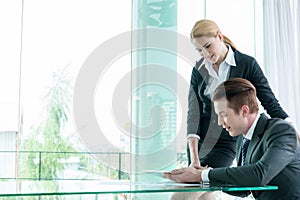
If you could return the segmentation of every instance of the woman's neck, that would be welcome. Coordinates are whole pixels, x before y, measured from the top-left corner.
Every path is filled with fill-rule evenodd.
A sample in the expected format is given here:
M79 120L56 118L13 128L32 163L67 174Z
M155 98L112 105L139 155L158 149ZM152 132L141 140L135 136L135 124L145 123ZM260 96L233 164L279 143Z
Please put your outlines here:
M227 46L224 44L222 48L222 50L220 58L214 65L213 63L213 67L216 72L218 72L220 65L225 59L229 50Z
M225 44L224 44L222 48L222 50L220 58L216 63L212 64L212 66L216 73L219 74L219 69L222 62L224 62L225 59L227 55L229 49L228 48Z

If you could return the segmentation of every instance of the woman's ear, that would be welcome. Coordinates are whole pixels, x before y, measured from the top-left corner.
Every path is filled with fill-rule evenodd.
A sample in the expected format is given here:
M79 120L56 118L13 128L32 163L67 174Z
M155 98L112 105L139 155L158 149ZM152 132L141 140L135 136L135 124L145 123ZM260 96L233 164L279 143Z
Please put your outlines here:
M217 36L220 40L221 41L225 40L224 39L223 35L219 30L217 33Z

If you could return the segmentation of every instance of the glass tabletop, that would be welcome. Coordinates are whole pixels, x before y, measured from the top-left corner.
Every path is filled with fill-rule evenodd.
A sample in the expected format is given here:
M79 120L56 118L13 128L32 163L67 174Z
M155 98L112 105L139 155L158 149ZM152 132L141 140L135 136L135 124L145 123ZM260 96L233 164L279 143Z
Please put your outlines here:
M151 193L174 192L189 192L212 191L222 191L226 192L233 191L266 190L275 190L279 188L276 186L269 186L247 187L240 187L229 185L223 185L213 186L208 184L198 183L177 183L169 181L149 182L135 182L115 180L63 180L55 181L50 181L0 181L0 196L19 196L64 195L96 194L108 194L131 193Z

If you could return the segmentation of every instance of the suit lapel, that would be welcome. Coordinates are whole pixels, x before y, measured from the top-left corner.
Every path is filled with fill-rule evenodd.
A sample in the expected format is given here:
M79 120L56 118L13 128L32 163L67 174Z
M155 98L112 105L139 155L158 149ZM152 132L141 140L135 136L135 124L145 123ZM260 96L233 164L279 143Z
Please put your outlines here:
M205 66L202 66L198 68L198 71L203 79L206 85L208 83L209 77L207 69L206 70Z
M236 157L238 166L239 165L241 165L241 156L242 142L243 135L240 135L238 139L237 140L237 148L238 146L237 152L237 156Z
M230 66L229 77L229 78L233 78L240 77L241 76L240 71L238 68L239 67Z
M243 74L241 70L242 70L242 67L240 67L244 64L241 63L241 54L236 50L234 50L234 55L236 63L236 66L230 66L229 76L227 77L232 78L234 78L243 76Z
M204 81L201 81L199 87L200 92L201 90L200 94L199 95L201 96L202 98L202 102L203 100L206 104L210 104L211 100L206 96L204 95L200 95L201 94L204 94L204 91L208 83L209 77L207 69L203 66L198 68L198 71Z
M261 115L254 130L253 136L252 137L247 151L246 160L245 162L247 163L251 163L251 159L255 149L260 142L261 142L261 137L262 139L263 135L268 118L267 117L265 114L261 114Z

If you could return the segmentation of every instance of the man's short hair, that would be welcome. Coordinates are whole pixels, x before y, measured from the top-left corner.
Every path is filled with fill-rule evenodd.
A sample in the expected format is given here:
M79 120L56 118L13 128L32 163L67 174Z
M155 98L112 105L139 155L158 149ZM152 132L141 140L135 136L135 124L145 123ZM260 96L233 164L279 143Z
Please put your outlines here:
M243 105L247 105L249 107L250 113L258 112L259 108L258 103L256 97L256 90L253 84L249 81L245 79L241 78L231 78L224 82L219 85L215 90L212 96L212 101L215 101L225 97L229 104L228 106L233 109L237 114Z

